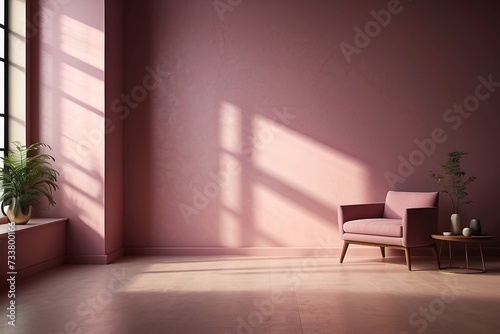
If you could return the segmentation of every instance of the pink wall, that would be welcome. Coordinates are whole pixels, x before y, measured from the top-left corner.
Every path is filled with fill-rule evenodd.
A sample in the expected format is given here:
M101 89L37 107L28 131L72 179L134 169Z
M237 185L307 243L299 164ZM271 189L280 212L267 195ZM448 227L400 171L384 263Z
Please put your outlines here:
M68 216L67 251L70 262L108 263L121 254L122 244L135 253L308 253L325 245L337 249L340 245L337 228L337 205L345 203L383 200L388 189L409 190L432 190L437 188L430 176L451 149L469 152L464 161L464 169L479 178L469 189L473 203L463 208L464 221L480 217L485 233L499 234L491 187L500 181L494 166L500 161L497 150L485 151L500 140L495 127L500 119L495 107L500 103L499 24L496 15L500 7L493 0L477 3L450 1L436 3L384 1L356 3L345 1L132 1L91 0L41 1L30 9L30 19L37 33L30 35L30 140L42 140L52 145L61 176L56 207L49 212L39 211L38 216ZM448 229L450 201L442 200L440 230ZM463 111L448 110L465 103ZM357 32L368 28L367 35ZM401 161L412 161L405 167Z
M340 246L337 228L337 206L342 203L383 200L388 189L432 191L437 188L430 176L450 150L469 151L463 162L464 169L479 178L469 189L473 203L463 208L464 221L476 216L481 219L485 232L499 234L493 192L500 180L495 166L500 162L500 153L494 148L500 137L498 130L500 94L499 85L479 88L480 99L474 97L483 77L500 83L498 4L494 1L442 1L438 2L378 1L363 2L343 1L129 1L125 2L124 91L130 97L120 110L125 122L125 178L124 243L130 251L139 253L166 252L243 252L240 248L251 247L256 253L261 246L268 253L277 252L275 247L297 253L311 250L326 244L335 248ZM451 209L448 200L442 200L440 230L446 230ZM464 102L472 112L455 113L446 110ZM414 166L398 171L401 159L413 161ZM369 29L370 37L357 37L357 29ZM397 181L388 182L387 175L399 175ZM350 54L347 60L341 46Z
M123 90L123 6L122 1L116 0L111 1L107 0L105 4L105 99L105 131L106 135L105 146L105 254L110 254L110 261L123 254L123 147L123 122L114 110L116 104Z
M59 189L54 197L58 205L50 211L41 211L37 215L48 217L68 217L67 232L67 260L71 262L107 263L119 255L123 240L122 207L123 180L122 173L122 123L116 121L110 108L112 100L118 98L122 89L121 35L120 1L91 0L87 1L48 1L42 0L33 4L28 17L32 30L29 41L31 53L28 73L32 80L29 115L31 119L30 140L46 142L54 148L53 154L57 160L55 166L60 172Z

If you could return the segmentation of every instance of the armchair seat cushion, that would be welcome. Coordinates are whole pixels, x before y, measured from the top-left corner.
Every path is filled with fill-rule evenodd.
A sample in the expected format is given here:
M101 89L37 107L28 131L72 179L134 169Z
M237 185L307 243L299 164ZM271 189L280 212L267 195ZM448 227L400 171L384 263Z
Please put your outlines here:
M368 219L359 219L346 222L343 225L343 229L345 233L357 234L370 235L382 236L403 238L403 221L400 219L374 218Z

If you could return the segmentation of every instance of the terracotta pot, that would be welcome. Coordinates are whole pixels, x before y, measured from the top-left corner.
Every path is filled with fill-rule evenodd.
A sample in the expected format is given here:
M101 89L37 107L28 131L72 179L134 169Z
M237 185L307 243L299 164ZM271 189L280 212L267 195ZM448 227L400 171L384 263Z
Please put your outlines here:
M31 207L30 205L29 210L27 215L25 215L21 212L18 212L18 214L16 217L13 213L10 209L10 207L7 211L7 216L10 222L14 222L16 225L20 225L25 224L28 222L31 217L32 211L32 205Z

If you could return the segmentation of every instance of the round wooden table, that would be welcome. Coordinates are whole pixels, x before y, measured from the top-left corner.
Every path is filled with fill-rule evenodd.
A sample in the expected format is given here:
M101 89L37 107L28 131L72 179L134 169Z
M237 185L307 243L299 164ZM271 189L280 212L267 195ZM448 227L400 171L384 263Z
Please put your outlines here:
M439 258L441 258L441 254L442 246L444 241L448 241L449 257L449 267L443 267L439 266L439 269L443 271L457 273L482 273L486 272L486 270L484 258L481 245L481 242L485 240L491 239L494 237L491 235L479 235L467 237L462 235L452 235L448 236L440 234L433 234L431 238L442 241L439 248ZM459 242L464 243L465 251L466 267L457 267L452 266L452 261L451 242ZM477 243L479 247L480 255L481 256L482 268L471 268L469 265L469 260L467 244L469 243Z

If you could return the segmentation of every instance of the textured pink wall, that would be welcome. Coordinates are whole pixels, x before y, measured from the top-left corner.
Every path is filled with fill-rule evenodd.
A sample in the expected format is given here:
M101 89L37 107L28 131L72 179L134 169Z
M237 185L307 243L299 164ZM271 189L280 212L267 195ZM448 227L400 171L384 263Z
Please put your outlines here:
M111 254L110 262L115 257L121 256L123 252L123 141L123 122L114 110L114 106L117 102L123 90L123 5L121 0L107 0L105 4L105 95L105 123L104 127L106 135L105 146L105 254Z
M125 119L125 246L131 248L166 247L180 251L200 247L214 247L234 250L240 247L282 247L314 249L324 244L338 248L337 206L342 203L383 200L388 189L432 191L437 188L430 176L450 150L469 151L463 162L465 170L479 178L469 189L473 204L463 208L464 221L476 216L482 220L485 232L499 233L492 187L500 181L495 167L500 161L500 153L494 148L500 137L498 132L500 93L498 84L480 89L481 99L467 99L481 83L478 77L500 82L498 5L493 1L474 3L463 1L417 2L377 1L159 1L127 1L125 8L125 92L132 97L122 111ZM159 83L140 96L139 88L154 68ZM448 200L441 200L441 230L447 229L451 209ZM456 104L470 103L471 113L447 111ZM415 166L398 167L405 159ZM370 29L364 36L356 31Z
M54 148L55 166L60 173L59 188L55 195L57 206L51 210L38 212L39 216L68 217L67 232L67 257L70 262L108 263L111 253L120 249L122 245L122 161L122 145L121 122L116 122L115 131L111 133L107 119L110 112L111 94L117 99L122 90L120 41L122 23L118 12L105 13L103 0L77 1L42 1L33 3L28 19L32 30L29 37L30 53L29 74L31 78L30 97L30 141L44 141ZM118 52L118 60L105 58L105 41L108 37L112 42L107 42L107 46L118 48L109 52ZM105 21L108 27L118 26L118 33L111 29L111 35L105 33ZM106 15L115 15L115 19L105 20ZM107 1L110 6L118 1ZM115 63L107 67L108 61Z

